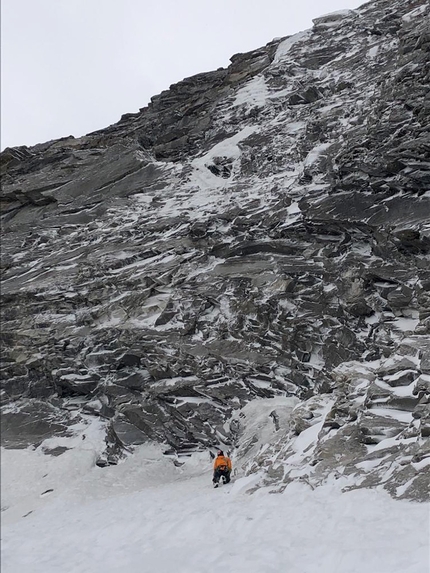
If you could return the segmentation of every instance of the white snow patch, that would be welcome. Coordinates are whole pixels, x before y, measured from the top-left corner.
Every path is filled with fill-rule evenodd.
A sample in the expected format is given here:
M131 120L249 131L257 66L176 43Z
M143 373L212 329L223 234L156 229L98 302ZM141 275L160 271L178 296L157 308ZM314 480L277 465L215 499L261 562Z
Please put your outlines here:
M287 209L287 211L289 215L293 215L301 213L301 210L298 202L293 202Z
M292 47L292 46L305 40L311 35L311 30L306 30L293 35L281 42L277 49L273 62L275 64L281 61L288 53Z
M325 152L332 144L330 143L323 143L325 144L320 144L314 147L308 154L304 161L304 167L308 167L315 163L319 156Z
M189 218L203 220L211 213L218 212L220 208L224 208L234 200L241 199L236 195L232 194L231 187L236 161L241 157L241 151L238 144L258 130L258 126L247 126L239 132L212 147L209 151L190 162L193 170L189 177L187 183L179 190L172 190L170 197L163 197L164 205L158 209L158 218L166 217L179 216L186 213ZM231 176L227 178L215 175L207 168L212 165L216 159L230 160ZM247 192L247 199L259 196L260 190L251 187Z
M383 361L382 366L383 368L387 369L399 364L402 360L404 357L398 354L394 354L387 359ZM409 355L408 354L407 359L412 362L413 362L418 368L420 364L420 360L417 355L416 357Z
M303 460L303 455L305 454L310 455L316 447L318 443L318 435L324 424L326 414L330 411L335 400L329 397L320 412L320 421L314 424L299 434L299 436L293 441L292 448L297 453L288 458L288 465L300 464Z
M412 464L415 470L419 471L426 467L430 465L430 457L427 457L420 461Z
M416 477L415 475L414 477L409 480L404 484L403 485L396 488L396 496L399 497L401 496L407 491L414 481Z
M340 9L342 10L335 11L328 13L324 14L321 16L315 19L315 20L328 21L337 20L341 20L348 17L355 16L358 14L354 10L348 9Z
M301 131L303 131L306 127L307 123L304 121L300 121L296 122L291 122L286 125L283 131L287 134L296 134Z
M402 16L402 20L407 23L410 22L417 17L420 16L425 13L428 7L428 5L424 4Z
M253 455L257 453L262 446L266 447L271 443L278 440L280 436L271 415L275 410L278 418L279 428L284 431L288 429L288 425L291 413L294 407L298 404L299 400L294 397L276 397L274 398L253 400L240 410L234 413L233 418L238 421L241 428L241 442L246 455L242 462L250 461ZM243 458L242 445L238 452L238 456ZM252 443L252 447L247 448Z
M356 467L365 471L368 472L379 466L384 461L384 457L383 459L367 460L364 461L356 464Z
M314 26L321 28L326 28L328 29L336 27L340 25L344 19L358 16L354 10L345 9L326 14L312 20Z
M376 56L379 50L379 45L375 45L377 46L374 46L368 50L368 57L372 59L374 59Z
M401 445L405 445L409 444L416 443L416 438L412 438L402 439L397 436L392 438L387 438L383 440L376 445L368 446L369 453Z
M400 422L408 424L413 421L412 412L406 412L402 411L392 408L370 408L369 413L384 417L393 418Z
M392 395L400 397L408 397L413 395L413 391L415 387L417 381L413 381L412 383L407 386L402 386L392 387L385 382L380 380L376 380L376 385L390 392Z
M251 135L256 131L256 126L247 126L233 136L222 141L213 146L207 153L200 157L193 160L192 165L198 169L204 167L208 162L216 157L226 157L234 159L239 158L241 153L237 144Z
M397 329L403 332L405 332L409 331L414 332L416 328L420 321L419 318L409 318L401 317L397 319L392 321L391 324Z
M263 76L257 76L250 81L242 88L238 91L235 99L232 105L235 107L243 105L247 105L250 107L264 106L265 103L269 95L269 91Z

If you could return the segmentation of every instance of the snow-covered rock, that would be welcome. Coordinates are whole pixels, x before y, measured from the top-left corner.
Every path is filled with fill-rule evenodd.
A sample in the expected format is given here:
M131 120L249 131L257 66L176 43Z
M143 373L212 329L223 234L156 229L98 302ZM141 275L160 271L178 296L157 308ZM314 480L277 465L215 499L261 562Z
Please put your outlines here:
M355 10L346 9L344 10L340 10L326 14L312 20L315 28L322 29L327 29L331 28L336 27L342 23L345 19L349 19L359 16Z
M430 211L428 145L428 3L422 0L374 0L353 11L342 11L316 19L315 28L232 57L230 67L187 78L160 94L136 114L125 114L117 124L78 139L68 137L30 147L7 149L1 154L3 226L2 247L2 396L5 403L4 438L7 447L70 448L64 444L50 445L45 440L65 438L100 418L105 439L93 462L103 467L116 463L140 444L157 442L171 455L212 450L221 445L237 452L244 479L256 475L255 488L265 484L277 492L296 479L315 487L336 476L344 489L384 486L393 496L425 500L430 425L428 375L430 371L429 319L430 313ZM245 456L246 445L255 435L249 415L260 401L273 401L262 409L267 443L253 442L251 458ZM55 452L66 457L68 449Z

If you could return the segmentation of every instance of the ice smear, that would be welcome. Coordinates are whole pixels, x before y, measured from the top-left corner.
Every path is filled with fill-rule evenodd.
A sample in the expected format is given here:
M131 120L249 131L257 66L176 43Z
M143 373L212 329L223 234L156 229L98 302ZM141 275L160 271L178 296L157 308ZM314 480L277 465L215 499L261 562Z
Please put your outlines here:
M296 397L277 397L275 398L254 400L247 404L241 411L234 414L233 418L237 419L244 430L241 436L241 447L239 447L238 454L242 462L251 461L253 457L261 448L277 441L280 437L277 432L276 427L271 417L271 412L276 412L280 428L284 429L288 427L288 423L292 411L299 401Z
M256 126L247 126L235 135L224 140L218 143L214 146L205 154L201 157L197 158L192 161L192 165L198 169L205 167L207 163L214 159L216 157L226 157L234 159L239 158L241 153L238 144L243 140L253 134L256 130ZM214 176L218 182L219 179L217 176Z
M290 50L295 44L307 39L311 34L311 30L306 30L293 35L289 37L282 42L280 44L277 49L274 59L274 63L278 63L287 55Z
M379 50L379 46L377 45L369 49L368 54L369 58L373 59L374 58L375 58Z
M257 76L247 83L244 87L239 90L233 103L233 107L244 105L247 105L251 107L256 107L264 105L269 95L269 92L265 81L262 76Z
M415 17L416 19L419 15L420 16L426 12L427 8L426 4L425 3L421 6L419 6L406 14L402 16L402 20L407 23L411 22Z
M304 161L304 166L308 167L312 165L317 160L320 155L324 153L332 144L330 143L323 143L325 144L320 144L314 147L308 154Z

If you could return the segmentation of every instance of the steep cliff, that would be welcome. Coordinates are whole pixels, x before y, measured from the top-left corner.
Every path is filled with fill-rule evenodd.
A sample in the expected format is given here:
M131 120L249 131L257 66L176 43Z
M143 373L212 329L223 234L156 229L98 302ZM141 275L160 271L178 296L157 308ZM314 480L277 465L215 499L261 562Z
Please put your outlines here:
M346 10L315 19L313 29L275 41L253 52L232 56L230 67L188 78L157 96L137 114L127 114L115 125L78 139L70 137L30 147L7 149L1 154L3 233L2 240L3 442L8 448L42 444L46 437L68 433L94 415L106 419L106 448L97 463L112 463L135 445L151 440L167 444L167 452L183 453L220 444L236 448L243 472L266 470L263 482L279 490L295 478L318 484L331 474L348 476L350 487L384 485L393 496L423 499L427 497L430 423L430 313L429 6L425 0L373 0L354 11ZM253 432L255 403L272 425L266 443L260 443Z

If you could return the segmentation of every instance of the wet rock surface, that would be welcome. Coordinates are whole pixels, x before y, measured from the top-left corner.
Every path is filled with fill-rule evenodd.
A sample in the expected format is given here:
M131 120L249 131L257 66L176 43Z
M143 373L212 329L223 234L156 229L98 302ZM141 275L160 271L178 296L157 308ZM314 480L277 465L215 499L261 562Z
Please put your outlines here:
M382 483L394 495L423 499L429 422L430 329L429 62L429 15L426 1L375 1L353 11L343 11L317 19L313 29L232 58L230 67L185 79L154 98L149 106L107 128L78 139L70 137L33 146L8 149L1 154L2 190L2 397L6 407L6 447L34 443L66 430L61 416L73 412L106 420L108 450L100 464L113 463L126 450L147 440L161 441L176 453L237 442L239 429L231 430L231 420L251 400L290 395L301 401L288 430L298 435L323 420L310 460L315 482L336 471L359 476L356 482L370 487ZM331 411L317 416L310 406L319 398L332 403ZM293 479L289 472L271 470L273 481ZM37 428L23 422L23 415L31 417ZM374 461L379 454L386 461L379 467Z

